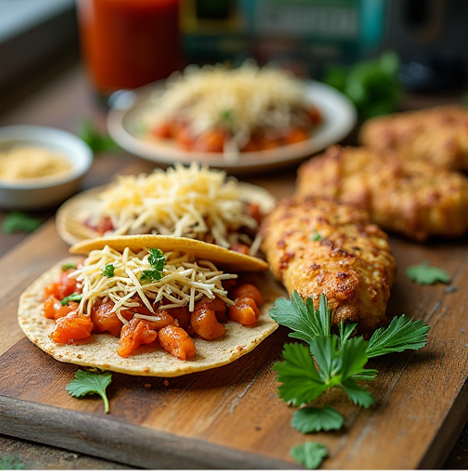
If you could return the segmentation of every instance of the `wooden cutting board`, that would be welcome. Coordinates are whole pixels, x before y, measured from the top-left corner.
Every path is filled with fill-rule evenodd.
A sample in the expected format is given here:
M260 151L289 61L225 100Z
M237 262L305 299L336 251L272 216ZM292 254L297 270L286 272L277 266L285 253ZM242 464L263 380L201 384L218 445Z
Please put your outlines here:
M329 457L321 467L336 469L439 467L448 455L468 416L468 240L420 245L392 238L392 248L399 264L399 271L388 308L390 315L404 314L430 322L429 344L422 351L391 355L374 361L370 366L380 370L377 380L368 385L377 403L368 410L352 406L339 391L332 391L323 399L345 414L345 426L339 432L302 435L290 426L295 409L278 399L276 376L271 367L281 356L282 346L288 339L286 329L280 328L254 351L228 366L205 372L168 380L115 374L109 390L111 414L103 414L103 402L96 397L73 399L64 389L78 367L54 361L26 339L16 321L18 299L21 293L37 276L67 255L68 247L56 234L54 222L50 221L0 259L1 282L0 287L0 361L0 433L117 461L130 465L151 468L283 468L298 466L288 454L292 446L309 441L321 441L329 447ZM404 268L425 260L448 271L453 278L452 289L444 285L420 286L408 281Z

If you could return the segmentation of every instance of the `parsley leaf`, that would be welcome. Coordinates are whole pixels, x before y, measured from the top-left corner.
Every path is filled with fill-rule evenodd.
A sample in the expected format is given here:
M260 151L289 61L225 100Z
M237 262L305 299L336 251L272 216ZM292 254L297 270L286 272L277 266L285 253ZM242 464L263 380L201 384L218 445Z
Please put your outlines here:
M329 430L339 430L342 426L344 422L344 419L340 413L333 408L325 404L323 408L309 407L302 408L296 411L291 425L300 432L305 434L315 432L322 430L328 431Z
M163 253L160 249L156 248L152 248L150 251L150 255L148 258L149 263L153 268L153 270L143 270L142 274L140 277L140 281L145 282L152 282L160 280L163 276L163 270L166 262L165 257Z
M25 232L30 233L36 230L41 225L41 221L38 219L22 212L18 211L12 211L5 216L2 227L2 231L6 234L10 234L18 232Z
M115 269L113 265L111 264L106 264L104 268L103 269L102 276L110 277L114 277L115 273Z
M439 281L443 283L449 283L451 279L450 275L446 271L439 268L429 265L426 259L425 261L419 265L410 266L406 269L406 273L409 278L413 281L422 285L430 285L434 284Z
M297 338L305 341L308 343L316 337L320 335L330 335L331 322L331 318L326 297L322 293L319 303L319 310L315 309L312 299L308 298L305 304L296 291L293 291L291 300L287 300L283 298L278 298L269 312L269 315L279 324L289 328L294 331L288 335L292 338Z
M81 300L83 296L81 293L77 293L75 292L68 296L67 296L61 300L61 304L64 306L66 306L70 301L77 302L81 301Z
M105 405L105 413L109 413L109 402L106 393L106 389L111 382L112 376L110 372L106 372L100 373L92 371L77 370L73 380L67 384L66 389L71 396L79 398L89 394L97 394L101 396Z
M278 362L273 365L273 369L278 373L278 381L284 384L279 386L278 391L279 397L286 402L290 402L297 406L310 402L320 396L327 388L324 382L318 373L316 369L307 347L298 343L286 344L285 343L283 353L284 362Z
M303 465L306 469L315 469L319 467L323 460L328 454L328 450L326 446L318 442L306 442L306 443L299 445L293 447L290 451L292 458L296 460L299 464Z
M417 350L425 346L427 342L427 334L430 328L428 324L420 320L407 319L404 314L403 316L393 318L390 324L387 328L379 328L374 332L369 341L367 349L367 357L370 358L396 352L401 352L408 349Z

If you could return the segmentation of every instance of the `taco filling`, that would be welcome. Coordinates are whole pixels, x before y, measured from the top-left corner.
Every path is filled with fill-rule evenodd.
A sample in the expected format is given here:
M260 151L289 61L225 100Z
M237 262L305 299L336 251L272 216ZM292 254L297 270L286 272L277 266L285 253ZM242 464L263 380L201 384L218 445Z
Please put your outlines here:
M167 352L181 360L191 359L197 354L193 336L210 341L224 336L228 319L249 327L256 324L263 301L261 292L252 283L239 283L237 274L227 273L217 268L213 262L197 257L193 254L178 250L164 252L158 248L144 248L133 250L127 246L122 252L107 245L92 251L84 261L73 266L64 265L60 278L44 288L43 316L56 321L50 337L56 344L71 344L86 341L96 334L107 334L119 338L117 354L125 358L135 354L138 347L144 344L158 345Z
M150 174L146 174L122 176L86 204L87 200L80 200L80 204L72 208L73 217L78 219L95 234L89 234L87 238L105 235L157 234L191 238L252 255L257 253L260 241L256 239L257 230L264 216L274 204L274 198L265 190L253 185L241 184L233 178L227 178L225 172L212 170L194 164L189 167L178 165L165 171L158 169ZM60 233L71 231L64 227ZM71 207L71 203L63 207Z

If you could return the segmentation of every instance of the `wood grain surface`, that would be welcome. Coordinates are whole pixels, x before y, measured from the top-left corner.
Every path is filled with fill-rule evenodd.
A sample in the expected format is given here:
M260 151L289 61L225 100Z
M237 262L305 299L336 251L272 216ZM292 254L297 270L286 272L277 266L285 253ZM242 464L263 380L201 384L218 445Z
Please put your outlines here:
M137 466L187 468L282 468L295 465L289 455L291 446L310 440L319 440L329 446L330 456L323 464L324 469L437 467L442 464L467 419L468 405L468 337L466 332L468 305L468 246L466 238L449 243L439 242L422 245L395 238L391 239L392 248L399 264L399 272L391 295L388 311L390 315L404 314L430 322L429 344L424 350L393 355L371 362L380 372L376 381L368 385L376 400L376 405L367 410L352 406L339 391L330 391L322 400L336 407L346 418L343 431L305 436L295 431L290 425L294 410L278 399L276 375L270 367L281 358L282 345L288 340L286 329L281 328L251 353L226 367L170 380L134 377L116 374L109 390L112 413L104 415L101 401L97 398L73 399L64 389L78 367L54 361L26 339L17 324L16 315L19 295L38 275L67 255L68 247L57 235L53 219L10 251L0 261L3 282L0 287L2 328L0 332L0 433L32 440ZM405 268L425 260L450 272L453 285L418 286L407 279ZM293 189L293 180L287 178L283 186L270 177L262 183L281 197ZM138 162L125 172L138 170Z

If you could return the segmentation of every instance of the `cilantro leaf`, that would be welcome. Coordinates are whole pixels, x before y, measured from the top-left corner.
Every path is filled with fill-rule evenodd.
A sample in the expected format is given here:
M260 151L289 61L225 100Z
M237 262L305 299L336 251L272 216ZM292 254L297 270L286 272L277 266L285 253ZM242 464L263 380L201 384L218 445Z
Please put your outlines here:
M299 445L294 446L290 451L290 454L294 460L308 469L315 469L319 467L323 460L328 454L328 450L326 446L318 442L306 442L306 443Z
M73 380L67 384L66 389L71 396L79 398L89 394L97 394L101 396L105 405L105 413L109 413L109 402L106 393L106 389L111 382L112 376L110 372L99 373L92 371L77 370Z
M352 402L360 406L367 408L375 402L375 401L370 392L366 388L359 386L353 379L349 378L342 381L340 385L345 391Z
M104 268L103 269L102 276L105 276L110 278L115 276L115 269L113 265L111 264L106 264Z
M153 270L143 270L142 274L140 277L140 281L145 282L154 282L160 280L163 276L163 271L165 264L166 260L164 254L160 249L156 248L150 248L150 254L148 260L150 264L153 268Z
M283 325L294 331L288 335L291 337L300 339L309 342L319 335L330 335L331 323L331 316L326 297L322 294L320 298L318 311L314 306L313 301L310 297L304 302L295 290L293 291L291 300L280 298L275 301L274 306L270 309L269 314L278 324Z
M273 365L273 369L278 373L278 381L283 384L279 386L278 390L279 396L286 402L290 402L297 406L310 402L320 396L327 388L316 369L307 347L298 343L286 344L285 343L283 353L284 362L278 362Z
M319 241L323 239L323 238L315 229L310 237L310 239L313 241Z
M308 433L317 432L321 430L339 430L342 426L344 422L344 419L340 413L333 408L327 405L322 407L324 408L308 407L297 410L295 414L291 425L300 432L305 434Z
M369 341L367 348L367 357L370 358L396 352L401 352L408 349L417 350L425 346L427 342L427 336L430 326L421 320L407 319L404 315L393 318L390 324L387 328L379 328L374 332Z
M25 232L30 233L36 230L41 224L40 220L25 213L18 211L12 211L5 216L2 227L2 232L6 234L10 234L18 232Z
M450 275L446 271L439 268L429 265L426 259L425 261L419 265L410 266L406 269L406 273L410 280L423 285L430 285L434 284L439 281L443 283L449 283L451 279Z
M83 296L81 293L77 293L75 292L68 296L67 296L61 300L61 305L66 306L70 301L77 302L81 301L81 300Z

